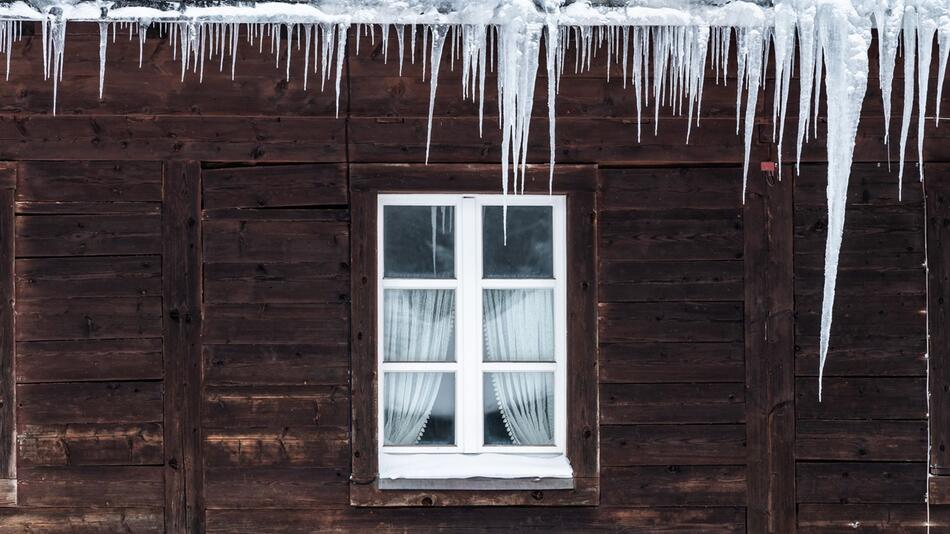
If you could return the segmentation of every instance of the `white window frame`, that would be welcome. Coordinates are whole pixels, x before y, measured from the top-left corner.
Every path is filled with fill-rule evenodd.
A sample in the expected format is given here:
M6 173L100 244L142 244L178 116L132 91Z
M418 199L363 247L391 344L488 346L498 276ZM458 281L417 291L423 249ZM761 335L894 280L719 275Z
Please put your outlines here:
M439 479L480 477L499 478L571 478L572 472L566 454L567 409L566 364L567 354L566 261L566 197L559 195L490 195L467 194L379 194L377 202L377 363L378 367L377 408L380 479L408 478ZM485 362L483 355L482 326L482 289L511 289L516 288L551 288L554 292L555 362ZM455 444L450 446L386 446L384 440L383 392L385 373L394 371L415 372L450 372L455 374ZM554 372L555 418L554 444L545 446L484 445L483 373L492 371ZM384 292L389 289L453 289L456 293L455 362L385 362L383 352L385 335L383 314ZM393 205L426 206L454 206L455 277L448 279L388 279L384 277L384 207ZM482 213L485 206L505 206L552 206L553 254L553 279L483 279L482 236Z

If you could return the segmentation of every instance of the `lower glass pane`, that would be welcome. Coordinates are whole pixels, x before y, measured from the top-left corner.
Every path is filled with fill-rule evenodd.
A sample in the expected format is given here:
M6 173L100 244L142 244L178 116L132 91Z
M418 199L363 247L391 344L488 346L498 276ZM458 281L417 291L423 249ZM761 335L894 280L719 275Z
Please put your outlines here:
M455 445L455 380L454 373L446 372L389 372L384 375L383 399L384 411L384 444L390 446L441 445Z
M484 374L483 388L484 394L484 445L554 445L555 420L554 377L551 372L490 372Z

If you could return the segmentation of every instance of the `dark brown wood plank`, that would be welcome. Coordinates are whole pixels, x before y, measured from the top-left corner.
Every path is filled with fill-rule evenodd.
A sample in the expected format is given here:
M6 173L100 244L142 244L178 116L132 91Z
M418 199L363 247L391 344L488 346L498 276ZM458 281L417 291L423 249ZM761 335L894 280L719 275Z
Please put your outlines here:
M209 468L205 474L205 482L207 491L206 502L208 509L225 508L279 508L284 509L320 507L330 505L344 505L347 501L346 486L348 482L348 475L344 469L322 468Z
M656 210L691 208L714 209L733 209L738 215L741 201L741 168L733 167L660 167L656 168L608 168L600 170L602 178L599 188L600 208L604 210L631 209Z
M33 467L20 469L18 487L20 505L27 508L46 507L95 507L99 508L142 507L160 507L162 503L163 483L161 467L141 466L128 467L112 466L91 467Z
M600 343L655 342L742 342L742 325L743 310L741 302L694 303L690 302L654 302L648 303L622 303L600 304L599 317Z
M189 160L277 162L340 162L345 160L345 121L332 118L318 119L295 116L247 116L199 117L159 115L103 115L94 117L60 114L55 117L47 115L0 115L0 159L19 160Z
M929 414L931 422L931 432L930 467L937 469L950 469L950 329L950 252L950 189L940 185L928 183L926 188L928 293L927 307L929 344L926 349L929 353L929 389L932 396L929 402ZM945 165L941 170L946 171Z
M744 338L745 346L748 524L750 531L776 533L794 532L795 527L795 447L794 320L795 305L793 279L793 176L788 176L781 182L774 173L764 172L750 181L743 210L745 259Z
M251 385L346 385L349 375L349 348L345 340L335 344L291 345L208 345L203 348L205 384L218 386Z
M208 510L208 532L216 534L309 534L316 531L334 534L369 531L386 534L457 532L466 525L472 525L471 531L503 532L515 528L520 532L532 533L625 532L731 534L746 533L744 508L734 507L635 507L600 506L562 510L550 508L521 508L495 507L488 513L481 507L427 508L423 514L416 507L354 509L337 507L321 507L317 510Z
M253 208L299 206L345 205L347 201L346 170L345 165L280 165L276 166L238 167L205 170L203 174L203 201L205 209L228 208Z
M739 343L614 343L601 345L599 366L601 383L668 383L691 382L741 382L744 377L744 362L743 345Z
M161 203L157 202L54 202L16 202L16 215L68 215L111 214L159 215L161 211Z
M209 220L204 223L204 257L206 262L266 262L279 258L284 262L310 262L327 261L346 262L349 242L349 228L345 222L332 223L319 221Z
M325 262L313 263L207 263L204 268L204 300L209 303L290 303L345 302L349 300L349 288L348 263L329 260Z
M897 160L890 165L882 163L857 163L853 165L848 190L847 206L872 205L920 205L923 201L923 192L920 186L919 177L916 172L909 172L909 168L905 170L904 180L900 199L898 197L898 185ZM825 207L827 203L826 191L828 170L826 164L803 164L795 178L795 197L796 205Z
M21 465L30 467L41 466L127 465L163 465L163 431L161 423L144 423L140 424L97 424L31 425L22 429L18 437L18 457Z
M158 382L97 382L87 383L22 384L17 386L18 429L32 425L56 425L90 423L138 423L162 421L162 385Z
M675 424L671 425L607 425L601 428L601 465L608 466L663 465L735 465L744 463L746 459L746 434L744 425Z
M85 161L51 162L38 161L21 163L17 177L16 200L36 202L161 202L162 172L161 162L103 162Z
M802 420L797 423L795 451L796 459L805 460L874 461L924 461L927 454L927 424L923 421L832 421Z
M208 432L204 438L204 456L206 468L223 467L234 467L255 468L259 467L308 468L314 467L325 468L342 468L349 465L350 457L349 430L345 429L322 428L318 430L285 428L281 430L272 431L260 430L228 430Z
M734 209L709 210L681 208L661 211L653 210L628 210L606 211L599 214L599 243L602 261L629 260L653 261L660 260L741 260L743 252L741 220Z
M17 326L16 335L18 341L38 341L131 338L153 338L162 336L161 297L132 298L25 299L17 302Z
M600 386L601 424L668 423L739 423L745 420L744 388L742 383L725 383L721 384L606 384Z
M95 257L43 258L20 259L16 261L16 293L18 299L84 297L129 297L161 295L161 259L157 256L125 257Z
M15 255L13 190L9 188L0 188L0 479L16 479L16 472L16 390L15 313L14 259Z
M201 174L198 162L166 162L164 170L164 214L162 225L163 314L166 326L163 331L164 365L164 451L165 465L163 469L165 522L167 530L201 532L203 528L203 487L201 451L201 421L202 379L201 334L202 330L201 285L202 276L201 265Z
M923 534L927 533L928 508L924 503L912 504L800 504L798 514L798 532L804 534L841 534L852 533L856 530L870 534L908 533ZM930 505L930 532L940 532L950 527L950 513L947 507Z
M744 466L672 466L612 467L603 469L602 476L604 489L602 502L607 505L648 506L744 506L746 502L746 470Z
M100 381L138 380L157 380L163 378L162 342L160 338L146 339L115 339L66 341L18 342L17 347L17 383Z
M687 117L661 118L658 135L653 136L654 120L646 117L640 122L642 130L641 142L637 142L637 121L635 117L613 118L558 117L556 132L557 160L563 163L595 163L615 165L672 165L721 163L734 165L741 162L744 148L741 136L735 133L735 118L711 118L703 120L699 128L693 127L689 144L684 144L688 123ZM427 119L423 117L382 118L351 117L348 122L349 156L353 163L397 162L402 163L418 163L424 161L426 150ZM496 118L486 113L483 136L479 137L478 117L442 117L434 119L429 162L434 163L497 163L501 157L501 132ZM549 158L548 125L546 119L537 118L532 121L527 156L529 163L546 163Z
M346 408L349 403L344 386L271 386L252 388L248 387L208 388L203 411L203 426L206 431L241 429L280 429L288 427L330 428L344 428L350 423Z
M206 343L215 344L287 343L291 344L324 343L345 338L348 328L348 310L345 303L319 303L315 304L210 304L205 306L203 338Z
M819 403L817 394L818 382L816 378L796 378L796 411L799 419L847 420L872 419L885 420L892 419L926 419L926 380L922 378L907 378L879 377L871 378L825 377L823 383L823 402Z
M48 256L111 255L156 254L161 251L161 217L153 215L34 215L16 217L17 257Z
M87 508L17 508L8 510L0 510L0 534L20 534L26 532L41 532L51 534L99 534L105 532L124 532L132 534L160 534L165 533L161 508L101 508L97 509Z
M843 254L859 251L872 251L876 254L889 254L919 252L924 250L923 215L918 205L898 205L894 206L854 207L847 210L842 249ZM827 207L797 207L794 215L796 245L794 254L824 254L825 238L827 231Z
M419 160L411 160L411 164L384 163L380 164L351 164L349 177L351 192L412 192L423 193L436 191L452 191L458 193L477 193L498 194L500 190L501 167L498 163L500 155L488 164L474 164L468 160L464 163L419 165ZM564 194L573 191L595 192L597 170L590 165L578 165L562 164L556 166L554 172L553 193ZM526 165L524 179L525 183L524 194L548 194L550 190L550 168L548 164ZM356 216L356 199L351 196L351 208L354 212L354 223Z
M601 281L599 293L600 302L677 301L741 301L743 293L743 261L606 261L601 264Z
M796 487L798 503L830 503L853 504L891 503L922 503L926 490L926 468L924 463L810 463L798 462L797 467Z

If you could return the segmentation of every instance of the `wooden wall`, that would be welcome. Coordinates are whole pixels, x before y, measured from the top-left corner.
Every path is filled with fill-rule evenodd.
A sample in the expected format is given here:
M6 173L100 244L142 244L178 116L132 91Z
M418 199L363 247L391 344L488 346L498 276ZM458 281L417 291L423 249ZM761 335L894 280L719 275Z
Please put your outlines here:
M742 141L735 133L735 79L726 88L707 80L700 123L685 145L686 119L662 112L657 136L650 109L645 110L641 143L637 143L633 93L621 85L617 66L607 84L602 56L590 72L564 76L558 103L558 162L597 163L601 503L599 507L478 509L452 508L373 509L349 507L349 249L348 173L350 163L423 162L429 88L418 60L397 77L395 38L385 66L379 44L363 37L360 56L349 52L338 120L331 88L303 91L298 62L288 83L269 55L242 46L235 81L211 68L201 85L191 74L182 84L166 40L149 39L140 72L137 43L120 40L109 48L105 98L97 100L98 29L71 27L58 116L50 116L51 87L42 78L38 37L16 45L11 81L0 85L0 159L14 161L16 178L8 212L15 213L14 272L17 507L0 508L0 532L423 532L464 528L474 531L827 532L923 532L926 518L926 286L923 194L910 164L900 203L882 139L881 105L872 81L859 136L823 404L817 403L817 333L825 233L823 132L807 147L800 177L785 168L781 179L759 172L759 161L775 161L769 89L760 95L748 202L740 202ZM493 76L489 76L484 137L478 138L477 105L462 100L458 77L445 58L436 108L431 162L497 164L500 158ZM547 163L546 83L539 79L529 160ZM930 121L924 158L929 162L950 161L950 145ZM947 529L950 510L933 505L930 520ZM901 79L895 81L895 113L900 111ZM927 179L949 179L937 165ZM793 139L797 121L791 116L786 138Z

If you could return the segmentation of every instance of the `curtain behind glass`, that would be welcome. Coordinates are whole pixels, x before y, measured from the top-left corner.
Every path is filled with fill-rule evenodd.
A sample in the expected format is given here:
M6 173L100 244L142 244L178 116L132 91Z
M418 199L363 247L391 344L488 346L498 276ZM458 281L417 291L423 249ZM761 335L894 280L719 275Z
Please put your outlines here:
M483 300L484 316L484 344L486 361L554 361L554 304L553 291L549 289L485 289ZM542 445L553 444L554 428L553 374L547 373L504 372L490 375L496 399L511 441L516 445Z
M386 290L384 301L384 357L386 361L408 361L425 362L450 361L454 359L454 290ZM412 445L418 442L423 434L441 385L443 373L387 373L385 377L384 398L384 436L386 445Z

